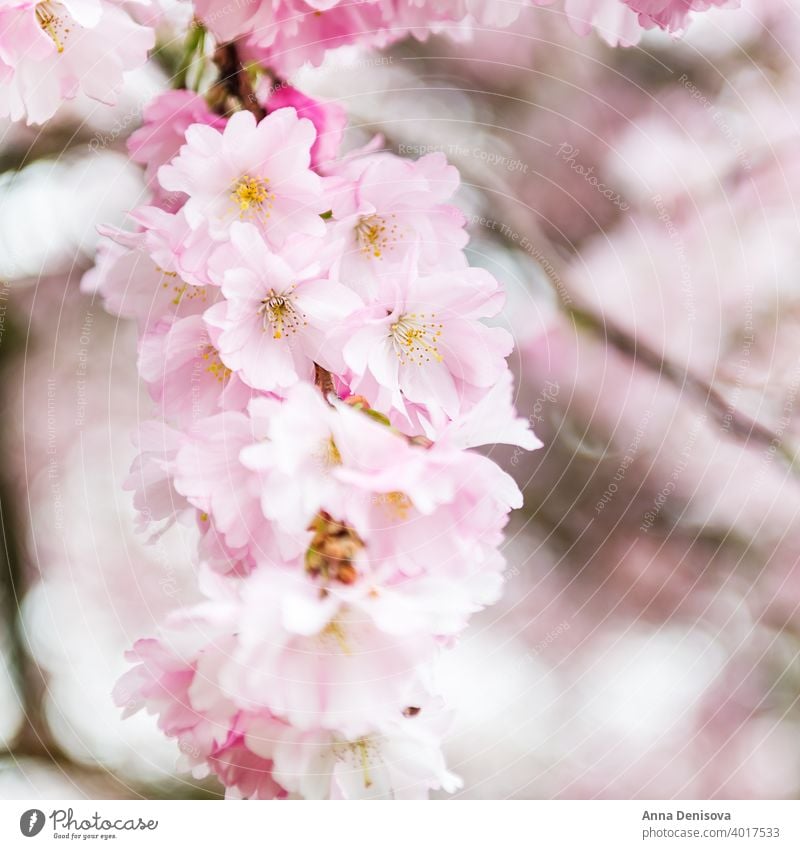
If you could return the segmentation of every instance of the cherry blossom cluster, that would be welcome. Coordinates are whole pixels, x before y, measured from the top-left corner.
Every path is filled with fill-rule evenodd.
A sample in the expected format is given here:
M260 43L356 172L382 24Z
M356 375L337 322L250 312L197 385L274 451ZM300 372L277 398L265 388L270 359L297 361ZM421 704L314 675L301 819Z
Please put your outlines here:
M232 6L224 0L195 0L198 17L219 40L239 40L244 54L253 61L287 74L306 62L318 64L328 49L351 43L379 49L409 35L425 40L430 33L442 32L456 38L468 37L471 26L506 27L514 24L524 6L561 6L576 32L586 34L595 26L610 42L636 43L643 29L659 28L673 33L685 29L692 11L704 11L714 6L736 6L739 0L562 0L512 0L372 0L354 3L343 0L239 0Z
M0 5L0 116L39 125L53 116L62 102L81 93L101 103L113 104L123 83L125 73L142 66L155 42L156 29L170 16L166 0L39 0L4 0ZM236 41L241 57L285 77L308 61L319 65L328 50L347 44L379 49L409 35L421 39L438 31L463 40L474 26L501 27L512 25L525 5L562 7L562 0L356 0L173 0L186 24L193 17L220 43ZM577 33L586 34L594 27L611 43L635 44L643 29L657 27L674 33L686 27L691 12L738 4L738 0L563 0L564 12Z
M593 28L611 45L632 45L638 42L644 29L660 29L670 33L679 33L687 28L692 12L706 11L713 7L737 7L740 0L564 0L564 9L573 29L580 35L588 35ZM535 0L537 5L551 5L555 0Z
M453 202L460 176L440 153L408 161L382 149L380 138L360 150L341 153L346 117L340 106L311 99L286 83L286 73L343 43L382 46L407 34L466 33L472 23L499 27L513 22L521 4L488 0L368 0L352 4L332 0L196 0L187 56L215 64L219 79L202 94L181 88L158 95L129 141L130 156L143 166L149 201L131 212L127 229L105 227L96 265L84 278L84 289L100 296L111 313L138 323L138 370L152 400L154 413L137 430L138 453L128 481L143 529L155 537L178 522L194 537L197 594L129 652L133 665L114 690L126 715L145 708L179 747L182 765L198 778L214 774L233 798L415 798L460 787L441 753L450 713L437 688L437 662L477 612L496 601L502 591L504 527L523 499L515 482L490 459L488 449L500 442L530 451L541 444L512 406L511 336L501 325L502 287L488 271L468 264L465 218ZM143 61L162 11L123 5L94 0L30 3L12 1L1 8L0 68L7 81L0 112L42 121L79 90L96 99L111 100L125 72ZM703 0L565 0L565 10L576 28L634 21L636 27L682 28L690 10L711 5ZM51 64L43 81L31 56Z
M156 534L177 520L197 536L197 571L204 601L179 608L152 639L139 640L130 656L135 663L114 692L127 713L146 707L179 746L184 765L199 776L214 772L232 795L261 798L278 796L415 798L459 787L439 749L449 716L436 689L436 661L478 611L499 598L505 564L500 549L509 512L523 503L517 484L479 448L502 442L533 450L540 443L512 408L511 335L496 323L504 293L492 274L467 262L465 218L451 201L460 177L440 153L409 161L371 146L340 158L342 111L283 87L267 98L264 118L243 109L223 118L190 91L167 92L155 101L130 141L131 157L146 164L153 202L132 212L131 230L106 229L96 267L85 277L85 288L102 296L109 311L139 323L139 371L154 402L155 414L138 428L138 455L128 482L144 526Z

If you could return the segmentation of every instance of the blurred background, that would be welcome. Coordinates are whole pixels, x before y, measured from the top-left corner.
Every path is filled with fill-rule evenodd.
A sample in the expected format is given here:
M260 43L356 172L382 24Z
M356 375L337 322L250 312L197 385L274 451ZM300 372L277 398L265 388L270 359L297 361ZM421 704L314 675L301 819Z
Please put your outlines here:
M533 455L498 448L494 453L525 489L526 503L510 527L506 599L482 615L441 665L441 683L459 714L446 744L452 769L466 780L462 798L790 798L800 796L800 216L800 1L743 0L741 9L700 15L682 41L652 32L636 47L612 50L596 35L578 39L551 7L526 10L513 32L479 31L470 45L438 38L403 43L379 57L343 48L292 81L310 95L342 101L351 115L350 147L382 132L387 146L408 157L440 149L462 170L461 204L470 220L472 262L489 268L508 288L505 322L517 339L518 407L546 444ZM174 774L175 749L145 716L121 721L109 695L132 640L151 633L166 611L193 601L191 542L175 527L151 544L135 532L131 497L121 486L134 453L130 433L150 404L136 383L136 328L111 317L77 286L92 260L98 222L118 223L143 197L142 175L125 157L124 139L140 122L143 105L169 81L156 64L133 76L116 108L75 100L43 130L10 125L0 128L0 385L5 425L0 436L0 498L4 563L0 602L0 798L219 797L221 788Z

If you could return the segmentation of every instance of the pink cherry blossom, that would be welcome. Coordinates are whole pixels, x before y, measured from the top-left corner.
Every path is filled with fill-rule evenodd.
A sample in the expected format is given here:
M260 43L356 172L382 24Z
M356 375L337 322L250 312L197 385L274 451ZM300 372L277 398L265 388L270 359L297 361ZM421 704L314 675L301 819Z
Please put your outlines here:
M438 645L433 635L421 628L401 635L383 630L369 615L369 593L379 591L365 586L348 587L332 581L325 593L320 593L320 584L297 566L280 569L257 569L239 584L236 645L219 679L240 705L257 709L263 707L298 728L323 728L343 731L351 736L366 733L374 723L400 716L408 705L418 703L425 690L420 675L421 663L435 655Z
M243 41L244 54L248 60L257 62L286 77L307 62L316 65L320 64L329 50L353 43L376 48L383 47L403 36L403 30L390 32L392 9L391 0L366 0L354 3L341 0L280 0L276 3L262 1L255 4L257 9L244 18L246 37ZM206 4L209 0L201 0L200 9Z
M214 238L226 238L233 221L248 221L258 228L271 245L279 248L291 234L324 235L325 227L320 215L326 211L321 178L310 169L310 151L316 139L315 125L307 118L298 118L294 108L284 108L271 113L258 123L250 112L242 111L231 116L223 130L204 124L193 124L186 131L186 142L177 157L158 171L159 184L165 191L185 193L188 197L183 210L192 228L206 227Z
M176 316L161 319L149 326L141 338L139 353L139 373L147 384L151 396L166 419L187 428L195 421L223 410L245 410L253 392L234 373L222 364L218 352L211 343L206 325L198 313L181 318Z
M178 208L185 199L182 193L176 194L165 193L158 183L157 176L158 169L172 160L185 142L185 132L191 124L206 124L221 130L225 125L225 119L211 112L204 99L194 92L183 90L174 90L160 93L144 110L142 126L129 136L127 146L132 160L145 166L145 173L148 185L154 193L153 203L173 211Z
M123 83L123 72L143 65L154 42L153 30L136 24L120 6L98 0L10 0L0 5L0 114L15 121L25 118L29 124L40 124L53 116L62 102L73 98L80 92L103 103L112 104Z
M137 319L141 328L166 316L181 316L203 311L215 300L217 292L207 282L207 265L212 246L203 228L191 230L182 212L171 214L157 207L139 207L130 216L131 222L139 227L134 231L110 227L99 228L102 235L96 266L85 274L81 284L83 291L100 295L108 311L121 317Z
M456 791L461 785L460 780L447 770L439 743L443 723L436 717L428 721L424 707L419 713L354 739L331 731L319 730L299 730L285 724L260 718L250 722L246 736L247 747L263 756L268 755L273 764L273 777L288 791L309 799L425 799L431 790Z
M225 365L241 374L242 379L254 388L267 391L283 391L301 379L313 380L315 363L334 371L341 370L339 346L332 341L332 335L347 316L361 306L358 297L344 286L326 278L322 245L316 246L306 239L294 238L287 243L280 255L271 252L254 225L235 221L230 230L230 242L220 247L210 261L210 275L221 287L225 299L205 312L205 319L212 329L212 337Z
M621 0L565 0L564 6L571 28L580 35L587 36L594 30L608 43L613 46L630 46L638 43L643 33L636 14ZM551 0L540 5L550 5Z
M239 462L239 454L244 447L262 438L265 424L262 420L230 410L196 422L191 433L185 436L172 465L173 483L176 491L199 512L202 527L212 526L230 552L236 552L237 561L244 556L244 550L255 552L267 562L280 558L279 545L291 546L290 553L299 551L303 541L292 542L291 537L266 523L260 508L258 476Z
M229 662L233 608L221 602L214 607L206 604L171 618L159 639L139 640L128 658L137 664L116 684L114 698L128 716L142 709L157 716L163 733L176 739L181 753L180 766L199 778L214 772L226 785L229 795L247 798L277 798L296 792L306 798L424 798L431 789L457 790L461 782L446 769L438 741L449 719L434 702L410 705L395 719L382 725L376 722L363 734L356 736L320 728L295 728L271 714L267 708L241 709L221 683L221 676Z
M311 164L315 167L329 162L338 156L347 121L347 115L342 106L334 102L324 102L311 98L289 85L283 84L267 91L267 96L264 98L268 112L287 107L295 108L299 118L306 118L314 124L317 135L311 150Z
M498 598L504 560L495 553L509 510L522 504L517 485L488 458L461 450L454 434L451 443L424 449L365 413L338 402L333 410L314 398L310 387L298 385L268 420L267 438L240 453L241 462L260 473L263 513L299 536L320 512L340 520L354 531L356 543L346 587L326 590L331 605L335 596L346 599L388 633L451 635L462 629L470 615ZM512 438L533 447L537 444L524 422L519 423Z
M325 504L334 509L338 485L330 472L339 461L338 449L334 440L336 413L316 388L307 383L299 383L287 391L284 403L271 399L255 399L249 408L265 422L265 438L243 449L239 457L243 464L261 475L261 504L264 516L289 533L308 538L306 533L309 523Z
M383 274L408 262L412 251L420 272L461 268L468 264L462 250L468 241L464 217L458 208L449 203L460 184L458 172L440 153L429 154L414 162L386 153L346 160L340 168L332 170L341 180L341 190L333 193L332 208L335 224L334 233L344 240L338 276L368 299L381 294Z
M184 433L157 420L146 420L140 424L134 440L139 452L132 464L130 473L124 484L124 488L134 493L133 503L140 516L139 526L142 531L151 528L153 523L161 523L161 530L170 525L191 509L188 501L174 490L173 479L177 455L185 441Z
M445 419L453 419L468 409L479 394L491 387L507 368L505 358L513 348L510 334L502 328L485 326L480 319L495 317L503 305L503 292L496 280L484 269L468 268L418 275L412 266L397 272L385 287L386 294L352 317L348 324L350 331L343 353L351 374L350 387L353 392L364 395L376 409L393 410L408 422L414 422L414 404L419 406L425 419L439 427Z
M670 31L682 30L687 24L690 12L695 11L705 11L715 6L729 6L738 5L737 0L623 0L638 16L639 23L645 28L658 27Z
M156 640L136 643L133 668L117 688L117 701L156 713L166 734L177 739L182 765L198 778L214 773L234 798L423 798L430 789L456 790L459 781L447 771L439 746L445 725L432 672L439 656L466 627L471 616L500 597L505 561L500 551L509 512L522 504L518 486L488 457L468 449L504 442L529 450L539 445L528 423L514 413L507 330L483 322L499 315L504 292L490 273L467 264L465 218L453 203L460 175L439 153L410 162L367 145L337 161L344 113L281 84L268 90L266 74L257 94L268 115L259 122L247 110L219 119L193 94L164 95L148 112L131 148L158 178L153 205L132 212L134 231L107 230L100 264L83 282L121 316L136 317L140 327L139 370L155 403L155 420L143 424L129 486L144 523L157 533L177 519L196 533L198 573L205 600L168 617ZM207 25L236 39L240 58L268 62L272 73L354 39L386 44L408 30L421 39L438 26L505 25L515 11L491 2L294 3L254 3L224 19L210 2L198 7Z
M438 441L440 445L445 444L463 448L472 448L497 444L505 444L519 447L529 451L542 447L542 442L537 438L532 429L532 422L517 417L513 396L513 377L510 370L506 370L499 379L469 411L449 424L442 433Z

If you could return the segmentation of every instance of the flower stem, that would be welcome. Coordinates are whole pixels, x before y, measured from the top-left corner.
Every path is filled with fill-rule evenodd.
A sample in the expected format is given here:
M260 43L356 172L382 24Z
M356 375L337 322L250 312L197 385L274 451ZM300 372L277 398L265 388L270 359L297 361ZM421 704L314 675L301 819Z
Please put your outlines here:
M254 92L248 70L240 59L235 41L218 46L212 59L219 68L220 76L212 91L212 98L227 107L228 102L232 100L236 107L249 111L260 121L267 114L258 101Z

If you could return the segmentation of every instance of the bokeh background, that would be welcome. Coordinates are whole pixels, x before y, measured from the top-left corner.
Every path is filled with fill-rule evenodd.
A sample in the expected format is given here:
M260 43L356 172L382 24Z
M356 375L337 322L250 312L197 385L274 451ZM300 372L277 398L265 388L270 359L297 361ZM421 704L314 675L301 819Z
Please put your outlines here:
M479 617L439 672L458 717L446 745L452 768L465 778L464 798L796 798L800 793L800 214L800 3L795 0L743 0L741 10L704 13L681 40L650 32L637 47L610 49L597 34L579 39L554 8L528 9L512 31L479 30L471 44L441 36L375 56L344 49L330 54L323 68L302 70L292 82L310 94L343 102L350 114L349 146L383 133L386 146L409 157L440 149L462 170L460 201L471 222L471 259L503 279L509 294L503 321L515 332L519 407L546 445L536 454L495 451L524 488L527 506L511 522L505 600ZM150 543L136 532L130 495L121 488L134 452L129 434L150 405L137 383L135 328L104 314L100 301L79 292L80 277L91 266L98 222L118 223L144 197L140 172L126 160L124 143L152 94L168 86L175 34L166 24L157 61L131 78L116 108L75 100L43 130L10 125L0 128L0 398L0 500L3 538L0 635L0 798L220 797L221 788L174 774L175 744L163 739L149 716L121 721L109 695L131 641L152 631L167 610L193 601L191 542L175 527ZM186 12L175 3L176 31Z

